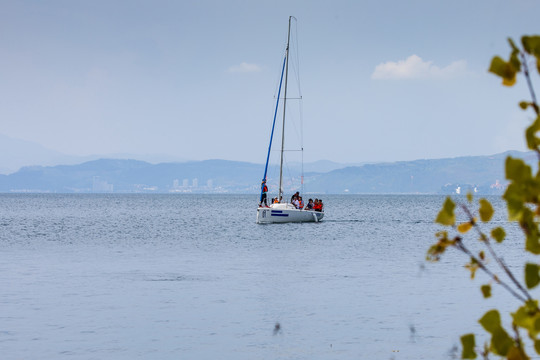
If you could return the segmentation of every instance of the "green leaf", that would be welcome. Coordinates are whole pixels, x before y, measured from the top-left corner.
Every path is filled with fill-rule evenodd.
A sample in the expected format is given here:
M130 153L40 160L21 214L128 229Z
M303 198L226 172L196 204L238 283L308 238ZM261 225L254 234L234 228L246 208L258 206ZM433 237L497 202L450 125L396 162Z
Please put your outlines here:
M491 231L491 235L493 239L494 239L499 243L503 241L505 237L505 230L501 227L496 227Z
M501 326L492 333L491 345L491 349L492 347L494 353L502 356L506 356L511 347L513 346L514 342L505 330Z
M475 347L475 338L474 334L466 334L461 337L462 349L462 354L461 358L464 359L474 359L478 356L477 355L474 349Z
M536 35L537 36L523 36L522 39L522 44L525 51L530 54L536 56L534 57L539 57L540 55L540 36Z
M484 297L484 298L488 298L491 297L491 285L487 284L481 286L481 290Z
M524 181L532 177L532 172L531 167L526 164L523 160L510 157L506 159L505 165L506 177L508 180L512 180L520 182Z
M535 220L535 215L529 208L525 207L521 211L521 217L519 220L519 224L526 236L525 247L526 250L534 254L540 254L540 231L538 228L538 224Z
M540 36L536 35L537 36L523 36L522 39L522 43L524 48L526 52L536 57L537 61L537 69L540 74Z
M493 215L494 211L492 206L490 202L487 200L483 198L484 199L480 199L479 204L480 202L479 215L480 213L480 218L483 222L487 222L490 221Z
M525 132L526 137L527 145L529 149L534 150L538 149L538 148L540 144L540 139L536 135L539 130L540 132L540 117L538 117L526 130L526 134Z
M517 51L518 52L519 52L519 48L515 45L515 43L512 38L509 38L507 39L513 52Z
M497 56L493 58L488 71L493 73L498 76L502 78L503 82L503 85L508 86L513 86L516 81L516 69L511 62L506 62L501 58Z
M507 360L530 360L530 359L525 353L524 349L517 347L513 344L508 351L506 357Z
M453 201L452 201L450 197L447 197L444 203L442 208L439 213L435 221L440 224L447 226L453 226L455 223L455 216L454 211L455 205Z
M535 340L534 342L534 346L535 350L537 353L538 354L540 354L540 340Z
M534 288L536 286L540 283L540 268L537 264L527 263L525 266L525 282L528 289Z
M500 316L498 310L494 309L493 309L484 314L484 315L479 321L479 322L484 328L484 329L490 333L492 333L496 330L501 327L501 323Z
M512 313L513 323L517 326L527 330L531 339L536 338L539 330L540 330L540 314L538 311L538 302L535 300L529 300L514 313Z
M540 318L537 313L536 315L535 313L533 322L534 326L533 327L536 332L540 331Z

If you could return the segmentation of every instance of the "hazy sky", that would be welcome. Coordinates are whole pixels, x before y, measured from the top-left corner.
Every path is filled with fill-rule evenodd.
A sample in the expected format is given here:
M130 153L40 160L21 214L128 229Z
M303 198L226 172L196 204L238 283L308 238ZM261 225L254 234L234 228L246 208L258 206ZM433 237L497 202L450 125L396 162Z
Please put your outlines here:
M506 38L539 32L540 0L374 1L95 1L18 1L0 0L0 134L33 142L67 154L80 155L118 153L167 154L193 160L215 158L264 163L287 31L288 15L297 17L301 85L303 102L305 160L329 159L340 162L389 161L490 154L512 149L523 149L522 131L532 115L519 110L516 102L529 97L523 80L516 88L503 88L496 77L486 72L492 55L509 55Z

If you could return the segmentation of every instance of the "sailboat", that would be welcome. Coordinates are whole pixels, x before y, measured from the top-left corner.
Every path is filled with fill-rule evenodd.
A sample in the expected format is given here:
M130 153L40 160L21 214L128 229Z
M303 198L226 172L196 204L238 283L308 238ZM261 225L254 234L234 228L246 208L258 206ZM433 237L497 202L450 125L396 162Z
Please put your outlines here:
M289 64L289 48L291 36L291 22L294 17L290 16L289 18L287 44L283 62L274 116L271 133L270 140L261 190L260 204L257 210L257 223L261 224L272 223L303 222L320 222L324 216L324 212L315 211L309 210L297 209L293 204L286 202L283 196L283 169L285 136L285 126ZM278 111L283 79L285 80L284 85L283 109L282 124L282 133L280 157L279 187L278 202L270 204L267 208L262 204L263 196L266 196L264 187L266 186L268 167L273 137L276 121L276 116Z

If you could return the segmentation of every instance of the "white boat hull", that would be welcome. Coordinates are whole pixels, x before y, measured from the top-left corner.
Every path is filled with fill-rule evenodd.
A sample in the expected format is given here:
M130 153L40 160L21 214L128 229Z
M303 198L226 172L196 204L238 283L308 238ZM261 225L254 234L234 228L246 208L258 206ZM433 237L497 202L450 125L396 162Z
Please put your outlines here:
M324 216L324 212L319 212L307 210L300 210L289 204L272 204L269 208L261 207L257 209L257 223L261 224L272 223L302 222L316 222L321 221Z

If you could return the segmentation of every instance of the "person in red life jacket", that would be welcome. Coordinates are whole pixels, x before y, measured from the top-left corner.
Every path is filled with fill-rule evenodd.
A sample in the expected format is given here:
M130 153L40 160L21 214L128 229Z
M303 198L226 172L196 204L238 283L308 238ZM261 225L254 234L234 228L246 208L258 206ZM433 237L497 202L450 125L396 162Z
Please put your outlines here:
M266 185L266 180L263 179L262 184L261 183L262 189L261 200L259 204L259 207L262 207L262 203L264 202L265 207L268 207L267 202L267 198L268 188Z
M315 199L315 203L313 208L315 211L322 212L323 207L323 203L322 200L318 199Z

